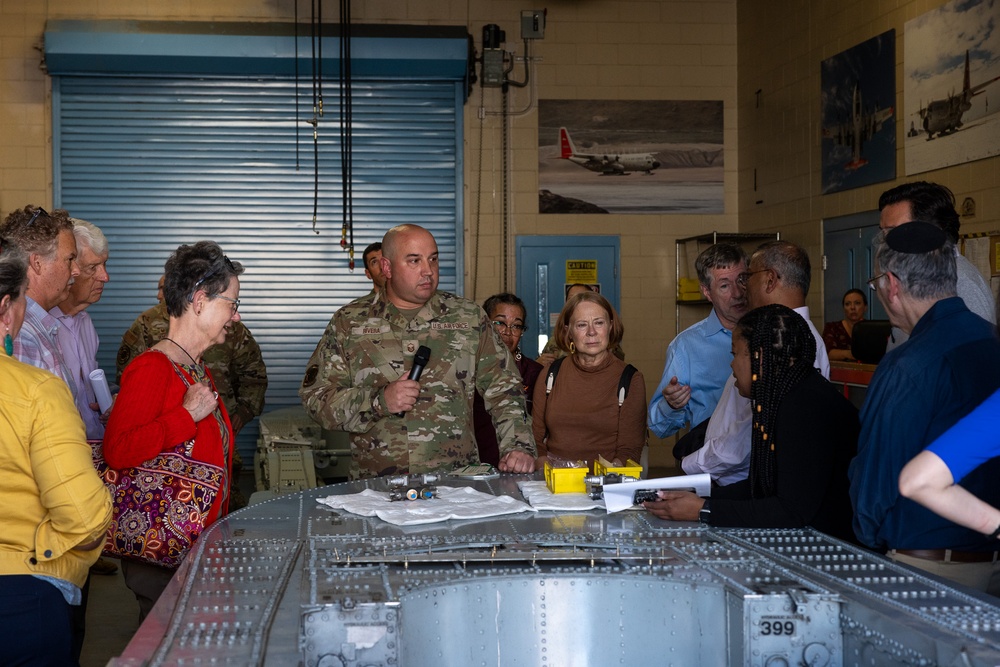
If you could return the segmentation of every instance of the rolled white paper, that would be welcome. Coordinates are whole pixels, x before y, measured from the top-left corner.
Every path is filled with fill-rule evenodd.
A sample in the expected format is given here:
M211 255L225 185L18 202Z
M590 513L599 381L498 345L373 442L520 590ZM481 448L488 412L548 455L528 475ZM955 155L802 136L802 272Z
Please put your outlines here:
M102 369L97 369L88 374L95 393L96 398L102 413L107 411L113 403L112 398L106 378L105 373Z

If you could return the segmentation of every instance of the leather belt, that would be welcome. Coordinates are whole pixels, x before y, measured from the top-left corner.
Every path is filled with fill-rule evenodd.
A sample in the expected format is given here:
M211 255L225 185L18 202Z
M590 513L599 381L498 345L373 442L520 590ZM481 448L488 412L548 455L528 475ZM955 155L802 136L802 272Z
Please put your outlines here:
M890 552L924 560L947 562L973 563L996 562L998 559L998 552L975 552L959 551L944 549L935 549L913 550L897 549Z

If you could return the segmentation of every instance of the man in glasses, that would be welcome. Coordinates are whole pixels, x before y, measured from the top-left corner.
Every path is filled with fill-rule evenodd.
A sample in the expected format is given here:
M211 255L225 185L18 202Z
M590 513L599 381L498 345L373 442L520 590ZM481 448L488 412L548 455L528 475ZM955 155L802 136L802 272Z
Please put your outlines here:
M59 321L56 338L70 376L75 384L75 402L86 430L87 439L103 440L106 415L101 415L95 394L89 378L90 373L98 368L97 355L99 340L95 327L86 309L101 299L105 285L110 279L107 269L109 254L107 239L98 227L87 221L71 218L77 249L77 263L80 272L71 285L67 298L48 312ZM90 569L93 574L114 575L118 569L113 561L100 557Z
M210 370L220 397L225 405L233 428L234 437L263 410L268 382L266 368L260 348L247 326L241 319L231 324L224 342L209 348L202 355L205 366ZM123 371L130 362L168 334L168 316L162 296L162 275L157 292L158 304L141 313L122 337L116 360L116 381L120 383ZM238 487L239 476L242 469L242 460L237 449L233 453L229 509L234 511L247 505L247 500Z
M993 294L987 281L975 266L958 251L960 220L956 210L954 194L946 187L935 183L919 181L902 184L882 193L879 199L880 228L885 231L915 220L931 223L944 230L955 248L957 277L956 294L972 312L995 324L996 316ZM907 333L894 325L887 347L888 352L909 339Z
M107 239L98 227L84 220L73 219L73 232L76 242L79 274L71 285L67 298L48 312L58 320L60 325L56 333L58 344L76 387L76 404L84 423L88 439L98 440L103 439L104 425L89 378L90 372L98 368L96 356L99 344L98 336L92 320L85 310L100 300L103 294L104 286L110 279L107 269L109 251Z
M521 380L515 369L513 358L493 331L485 312L476 303L439 290L438 245L429 231L416 225L400 225L389 230L383 239L381 267L387 281L384 291L354 300L335 313L309 361L299 393L307 412L326 428L349 431L352 445L351 479L393 474L443 472L460 465L480 463L473 425L473 395L479 390L497 428L501 471L532 472L536 451L525 406ZM419 350L424 345L431 351L419 380L409 377Z
M829 378L830 365L822 337L811 321L805 301L811 282L811 263L805 250L796 244L786 241L770 241L763 244L752 254L747 271L739 277L739 284L745 288L749 310L771 304L780 304L792 309L805 320L817 343L815 365L824 377ZM735 378L730 375L707 427L703 447L683 458L681 467L688 474L709 473L714 481L724 485L732 484L747 479L749 470L752 418L750 400L739 395L735 387Z
M725 383L732 373L730 368L732 331L740 317L747 312L747 302L743 288L737 278L747 271L748 256L740 245L720 242L704 250L696 259L695 266L702 295L712 304L712 310L706 318L677 335L667 348L665 365L661 380L648 407L648 425L651 431L661 438L669 437L689 424L692 428L692 439L703 440L705 427L721 396ZM677 457L695 450L697 445L674 451Z
M957 270L952 236L934 224L918 221L897 226L875 240L875 276L869 281L893 324L909 336L907 343L886 354L873 376L862 408L858 452L849 469L855 533L863 544L886 553L890 558L995 595L1000 595L1000 561L996 540L951 522L899 494L899 475L904 465L1000 387L1000 344L993 325L972 312L956 294ZM990 505L1000 506L1000 457L977 467L960 485Z

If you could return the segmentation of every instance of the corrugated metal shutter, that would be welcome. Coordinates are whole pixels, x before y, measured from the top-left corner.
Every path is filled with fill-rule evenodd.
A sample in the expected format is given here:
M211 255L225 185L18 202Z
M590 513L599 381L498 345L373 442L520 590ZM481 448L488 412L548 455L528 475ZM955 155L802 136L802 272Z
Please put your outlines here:
M110 373L122 334L142 311L155 303L155 286L167 255L180 244L210 238L247 267L241 282L241 315L261 346L268 369L267 411L298 403L297 391L307 361L333 311L370 289L360 258L363 248L395 224L412 221L433 231L441 249L441 288L457 292L460 267L461 184L461 82L354 82L353 159L356 270L349 273L346 253L340 247L342 213L337 91L330 83L324 92L326 113L320 124L320 205L316 235L312 230L313 154L311 125L298 122L300 169L296 169L295 82L286 79L60 76L53 78L55 204L99 226L110 240L110 281L100 302L89 309L102 341L98 360ZM256 422L241 433L240 451L250 455L256 438ZM310 89L307 81L300 89L300 118L308 117Z

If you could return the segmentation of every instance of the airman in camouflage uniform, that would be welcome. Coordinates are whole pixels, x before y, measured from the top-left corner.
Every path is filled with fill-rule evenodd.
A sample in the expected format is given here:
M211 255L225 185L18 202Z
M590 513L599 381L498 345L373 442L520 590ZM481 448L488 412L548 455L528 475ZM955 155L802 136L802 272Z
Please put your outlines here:
M514 360L494 332L484 311L476 303L438 290L437 246L429 232L415 225L403 225L388 231L383 242L382 269L387 278L386 289L353 301L336 312L310 360L299 394L308 413L327 428L344 430L352 433L352 479L390 474L444 471L459 465L479 462L472 420L473 397L478 387L496 424L501 457L500 470L530 473L534 468L535 447ZM419 381L407 379L415 351L422 345L430 348L430 358Z
M208 348L202 355L202 360L211 373L216 388L229 414L234 436L248 423L263 410L267 385L267 374L260 348L247 327L240 321L233 323L223 343ZM123 369L135 358L167 335L169 323L165 304L161 302L141 314L123 336L116 360L117 381L120 385ZM246 506L246 500L235 486L243 462L238 451L234 448L231 481L230 511Z

